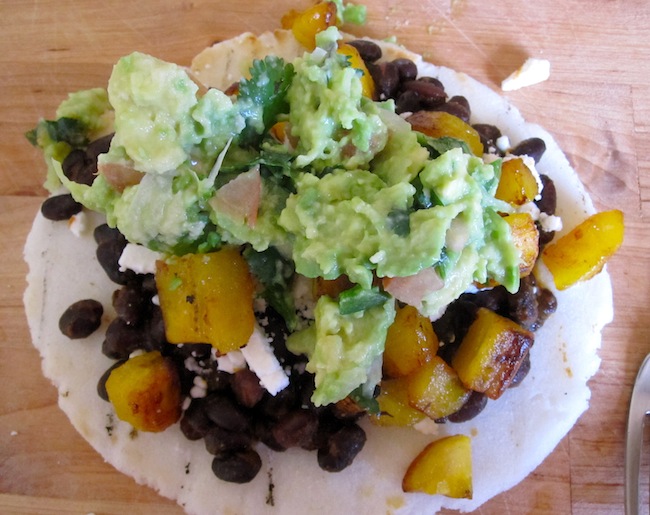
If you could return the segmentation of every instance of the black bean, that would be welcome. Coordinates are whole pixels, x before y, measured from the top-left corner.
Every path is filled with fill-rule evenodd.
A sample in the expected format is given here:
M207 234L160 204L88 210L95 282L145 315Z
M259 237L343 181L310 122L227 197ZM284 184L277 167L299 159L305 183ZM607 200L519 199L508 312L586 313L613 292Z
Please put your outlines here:
M515 387L519 385L528 374L531 368L530 353L527 353L525 357L523 358L519 367L508 386L511 387Z
M382 57L382 51L380 47L375 43L369 40L360 39L347 42L352 46L356 48L365 63L374 63Z
M318 418L316 414L310 410L300 409L292 411L285 416L272 426L272 433L275 441L285 448L307 446L312 442L318 427Z
M81 204L75 201L71 194L63 194L50 197L44 201L41 207L41 212L45 218L55 221L67 220L75 214L79 213L83 207Z
M537 329L543 325L550 315L556 311L557 307L557 300L554 294L549 290L545 288L539 288L537 297L538 307L538 318L533 329Z
M450 422L459 423L469 421L475 417L484 409L487 404L487 398L484 393L473 391L468 399L462 407L456 412L445 418Z
M152 297L157 294L157 286L155 280L155 275L152 273L148 274L141 274L137 277L140 279L141 288L143 292L150 297Z
M230 431L218 426L212 426L204 436L204 441L207 451L211 454L218 455L235 451L244 450L250 448L253 443L253 438L247 433L236 431Z
M435 333L444 345L440 347L439 355L450 364L452 358L465 335L470 325L476 317L477 305L466 300L459 300L448 306L443 316L433 323Z
M520 156L523 155L527 155L532 158L537 164L541 159L546 150L545 142L540 138L536 137L532 137L518 143L515 147L510 150L511 154Z
M507 290L502 286L498 286L493 288L480 291L474 294L464 294L462 297L463 300L467 300L473 303L478 307L484 307L498 313L500 313L507 308L507 298L509 294Z
M126 244L116 239L104 240L97 246L96 253L98 261L109 278L114 282L122 285L126 284L130 281L135 279L136 274L132 270L119 271L119 260Z
M148 313L147 309L150 299L145 296L140 288L135 287L136 283L132 283L114 291L112 298L112 304L118 317L122 318L128 325L138 325Z
M231 387L235 398L243 407L251 408L255 406L262 398L264 394L264 389L261 385L258 376L251 370L247 368L238 371L233 374L231 381Z
M237 406L231 398L221 393L213 393L208 396L205 401L205 410L208 417L217 425L230 431L248 432L252 432L252 426L250 417L244 411L241 407Z
M424 109L434 109L444 104L447 98L444 89L435 83L427 80L418 79L416 80L407 81L402 84L403 91L413 91L420 97L420 102Z
M546 245L552 241L555 235L555 231L545 231L539 222L537 222L536 225L538 229L539 235L539 250L541 251Z
M63 334L72 339L78 339L87 337L100 327L103 313L103 305L94 299L84 299L74 303L67 308L59 319L59 329Z
M230 387L230 382L232 378L232 374L216 369L214 366L207 374L203 376L207 384L207 388L209 392L220 392L227 391Z
M534 202L541 211L549 215L554 215L556 210L557 202L557 194L554 182L551 178L544 174L540 174L540 178L543 186L540 200Z
M269 448L277 452L282 452L286 450L286 447L284 447L276 440L272 429L275 422L265 417L262 417L255 420L254 427L254 432L256 437Z
M96 243L99 244L105 241L114 240L121 241L126 246L126 238L120 233L118 229L112 228L106 224L99 224L94 230L93 235Z
M210 358L212 350L212 346L210 344L196 343L188 343L186 344L175 344L171 346L171 353L182 361L191 357L199 361L206 360Z
M96 160L91 159L87 156L86 152L80 149L73 150L67 155L62 164L62 169L65 176L72 181L80 184L91 185L93 182L97 173L97 164Z
M445 88L442 82L438 79L434 77L426 76L422 76L417 79L417 80L433 84L444 90Z
M114 134L109 134L95 140L88 145L86 149L87 158L96 162L98 156L109 151L111 142Z
M261 468L261 459L258 453L252 449L248 449L229 453L225 453L217 456L213 459L212 466L213 473L220 479L228 482L239 483L246 483L251 481L257 474Z
M530 330L534 325L538 318L538 306L536 290L536 282L533 275L531 274L520 280L520 285L517 292L507 297L508 303L508 309L507 316L516 322L524 328Z
M419 111L424 108L420 100L420 96L414 91L405 91L400 93L396 101L396 110L395 108L397 114L407 113L411 113Z
M357 425L353 424L344 426L330 437L325 446L319 448L317 455L319 466L324 470L331 472L337 472L342 470L349 466L365 444L366 436L364 430Z
M440 106L435 110L446 112L455 116L467 123L469 123L471 112L469 104L466 98L462 96L454 96L444 104Z
M297 404L298 398L295 386L290 380L290 385L273 396L266 392L263 398L257 405L256 410L262 415L270 418L274 420L279 420L295 407Z
M127 360L122 360L115 362L112 366L108 368L100 378L97 384L97 392L100 398L106 401L110 401L109 400L108 394L106 390L106 382L112 371L116 368L123 364Z
M207 416L205 412L203 399L193 399L189 407L183 414L183 416L180 421L180 428L186 438L193 441L203 438L214 425Z
M149 315L146 322L147 346L147 350L161 350L168 344L166 337L165 327L161 307L150 303L149 308ZM172 348L177 348L175 344Z
M399 73L397 67L391 62L384 62L367 66L375 84L376 93L381 101L389 98L393 98L396 91L399 85Z
M475 124L471 126L478 132L485 149L488 151L491 149L496 149L496 142L498 138L502 136L500 129L493 125L489 124Z
M131 353L137 350L146 348L147 342L147 337L145 332L140 328L128 325L125 321L119 318L115 318L108 326L106 332L104 341L102 347L103 354L112 359L127 359Z
M400 80L403 81L416 80L418 72L417 67L414 62L409 59L405 58L399 58L394 60L393 59L393 64L397 67Z

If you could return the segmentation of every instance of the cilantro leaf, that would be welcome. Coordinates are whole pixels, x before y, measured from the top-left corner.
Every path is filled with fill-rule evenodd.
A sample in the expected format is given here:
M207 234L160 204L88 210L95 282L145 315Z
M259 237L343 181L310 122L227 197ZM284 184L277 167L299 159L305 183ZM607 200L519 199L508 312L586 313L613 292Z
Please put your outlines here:
M25 133L25 136L32 145L39 146L39 134L46 134L52 142L65 142L74 148L82 148L88 144L86 133L86 127L84 123L78 119L67 117L62 117L55 120L41 120L37 127Z
M269 304L277 312L283 317L287 326L291 330L295 329L297 320L293 297L290 290L291 282L295 269L293 262L281 255L275 247L270 247L260 253L249 247L242 253L252 272L259 281L263 287L262 296Z
M275 56L268 56L261 60L255 60L250 69L251 79L243 79L240 83L238 100L243 109L243 114L246 119L246 126L240 137L240 145L249 146L259 142L263 134L273 125L280 114L288 113L289 107L286 96L295 73L292 64L285 62L282 58Z
M472 155L472 153L465 141L453 137L445 136L438 138L434 138L421 133L417 134L419 144L428 150L431 158L434 159L440 156L450 150L456 148L461 148L463 153Z

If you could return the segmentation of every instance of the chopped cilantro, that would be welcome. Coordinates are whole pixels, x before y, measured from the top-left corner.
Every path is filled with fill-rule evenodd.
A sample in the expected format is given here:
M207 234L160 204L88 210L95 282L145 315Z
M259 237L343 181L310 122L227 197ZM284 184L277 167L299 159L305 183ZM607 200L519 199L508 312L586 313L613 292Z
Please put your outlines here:
M435 159L450 150L456 148L460 148L466 154L473 155L469 147L466 142L456 138L445 136L438 138L434 138L418 132L417 135L419 143L429 151L431 159Z
M369 289L364 289L361 285L357 285L347 290L346 290L339 295L339 312L343 315L347 315L365 310L382 304L387 301L390 297L387 293L381 291L376 287Z
M242 79L240 84L238 100L245 112L247 120L247 124L240 137L240 145L249 146L259 142L263 134L273 125L280 114L288 113L289 107L286 97L294 75L293 65L276 56L268 56L261 60L255 60L250 70L251 79Z

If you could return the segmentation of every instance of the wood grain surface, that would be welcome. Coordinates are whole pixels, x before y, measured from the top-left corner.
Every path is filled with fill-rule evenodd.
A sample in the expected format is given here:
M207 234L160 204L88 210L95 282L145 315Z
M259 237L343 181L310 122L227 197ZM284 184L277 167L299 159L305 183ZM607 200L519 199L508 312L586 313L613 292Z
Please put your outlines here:
M369 11L368 25L361 32L374 37L396 36L399 41L434 62L464 71L498 91L501 80L530 56L548 58L552 66L550 81L506 95L528 119L547 128L556 138L588 188L599 209L620 208L626 213L626 234L623 248L608 266L614 283L615 319L603 332L602 367L590 383L593 395L590 408L547 460L521 484L484 505L478 513L610 514L623 512L623 454L626 415L632 383L642 358L650 351L650 331L647 314L650 301L650 233L646 224L650 209L650 64L650 4L645 0L538 0L532 3L515 0L363 0ZM56 390L41 375L38 354L31 345L22 306L26 269L22 259L22 248L33 217L46 193L41 186L45 169L41 156L22 136L42 117L51 117L67 92L106 84L113 63L121 56L137 49L184 65L207 44L250 30L258 33L278 26L281 15L291 7L305 7L309 0L132 1L0 0L0 331L0 512L10 514L118 514L181 513L180 507L115 471L82 440L58 408Z

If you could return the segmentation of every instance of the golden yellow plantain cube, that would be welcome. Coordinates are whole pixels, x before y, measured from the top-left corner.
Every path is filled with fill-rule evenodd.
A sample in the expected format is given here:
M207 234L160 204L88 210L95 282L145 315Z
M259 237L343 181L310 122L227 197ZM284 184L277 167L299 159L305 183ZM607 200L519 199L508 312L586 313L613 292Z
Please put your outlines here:
M185 256L157 262L156 281L167 338L170 343L209 343L222 354L238 349L247 343L252 333L255 320L253 305L254 283L245 260L235 247L227 247L216 252L207 254L189 254Z
M620 210L612 210L598 213L591 216L557 241L547 246L542 253L542 260L548 268L553 276L555 285L559 290L563 290L581 281L589 279L601 271L607 261L618 249L623 242L624 232L624 216Z
M408 401L411 406L421 411L429 417L433 419L443 418L459 410L470 396L470 390L465 387L454 370L440 356L434 356L431 360L406 377Z
M180 383L177 370L170 358L163 357L158 351L153 351L130 358L111 372L106 382L106 391L118 418L130 424L137 430L149 432L160 432L175 423L180 418L182 399L180 388Z
M383 357L383 366L384 374L389 377L401 377L409 374L428 361L437 354L439 343L430 320L419 313L417 309L409 305L397 309L394 321L388 329Z
M464 385L471 390L485 393L490 399L497 399L508 387L528 352L534 341L534 335L520 326L515 322L496 313L486 308L479 308L476 319L470 326L457 351L452 360L452 365Z
M337 51L339 54L346 55L349 59L350 66L362 72L361 82L362 86L362 94L368 98L372 99L375 98L375 83L357 49L352 45L343 43L339 45Z
M539 253L539 232L535 223L530 214L526 213L515 213L504 216L504 220L509 224L514 245L521 252L521 261L519 266L521 278L531 274Z
M522 158L512 158L504 161L501 168L501 177L494 197L514 205L522 205L535 199L539 192L539 187L536 179L529 167L527 166Z
M332 2L321 2L312 6L301 12L292 10L283 16L281 22L283 29L291 29L293 34L297 41L310 51L314 50L316 34L336 24L337 20L337 12L336 5Z
M471 499L473 494L472 473L471 439L465 435L455 435L442 438L431 443L415 458L408 468L402 482L403 492L420 492L432 495L438 494L453 498L466 498Z
M377 400L379 405L380 413L376 415L370 415L370 420L373 424L381 426L411 426L424 419L425 415L420 411L414 408L409 405L407 388L408 384L404 378L386 379L381 382L380 391Z
M484 151L480 136L476 130L458 117L442 111L418 111L406 119L412 125L413 129L435 138L440 138L444 136L451 137L465 141L474 155L478 156L482 156Z

